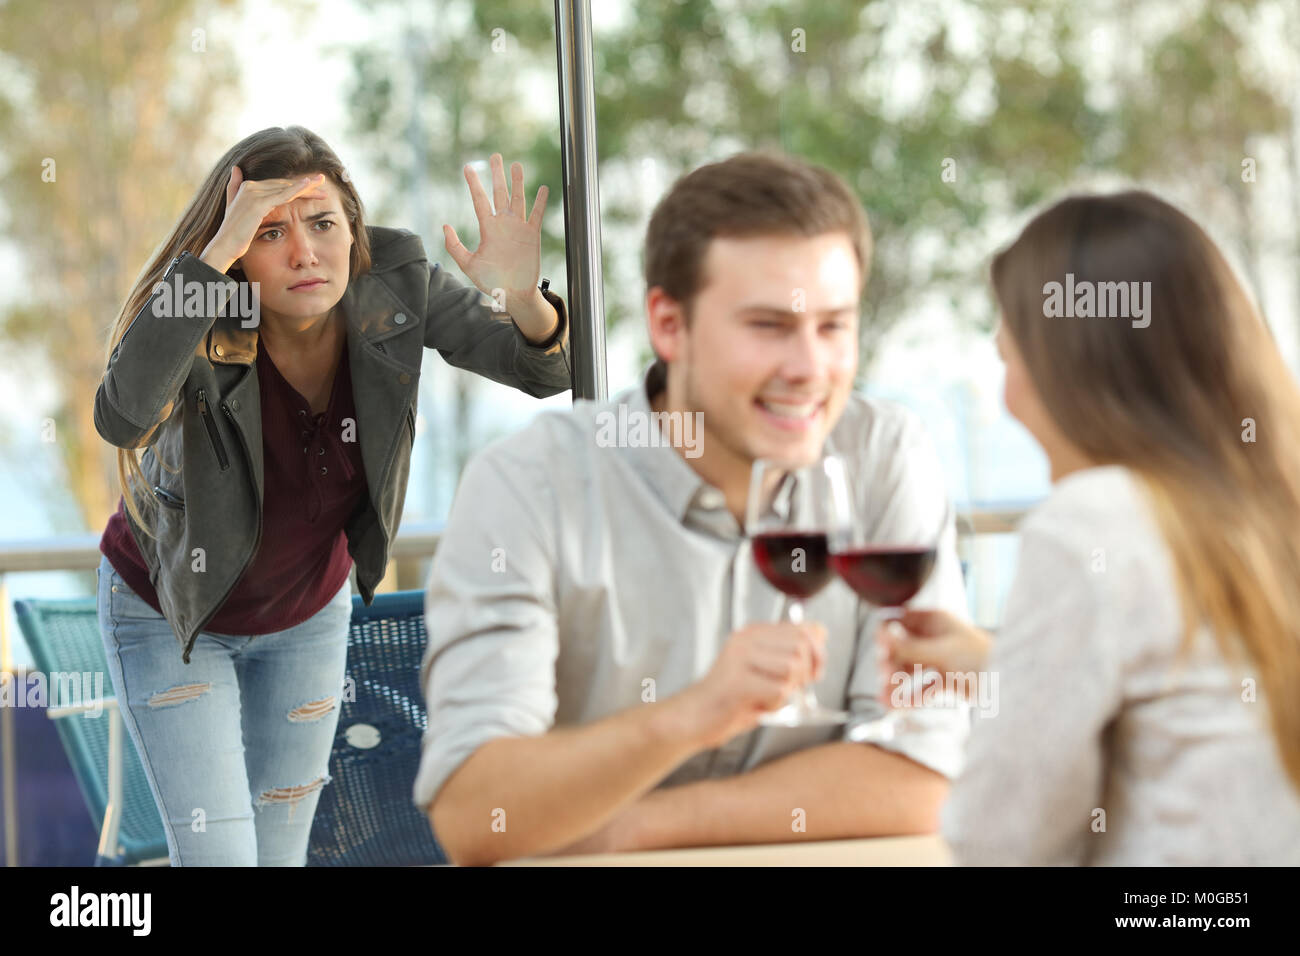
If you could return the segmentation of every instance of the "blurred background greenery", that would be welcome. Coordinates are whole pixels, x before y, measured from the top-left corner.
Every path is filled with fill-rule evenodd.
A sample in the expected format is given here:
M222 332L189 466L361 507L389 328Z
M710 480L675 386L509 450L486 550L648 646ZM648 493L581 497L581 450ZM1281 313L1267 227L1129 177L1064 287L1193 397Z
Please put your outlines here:
M1291 0L874 0L870 2L726 0L596 0L594 53L611 390L631 385L649 354L642 327L641 237L653 204L680 172L743 148L782 148L831 167L855 186L869 214L877 246L863 306L863 387L895 395L952 388L959 424L949 453L967 498L1026 498L1045 489L1045 469L996 409L997 371L987 339L994 317L985 279L988 259L1037 205L1067 190L1141 184L1184 206L1224 244L1260 302L1294 368L1300 345L1300 290L1295 267L1300 227L1300 5ZM525 163L530 200L540 182L552 187L542 270L564 294L564 245L552 4L519 0L347 0L244 3L238 0L0 0L0 339L6 359L0 383L5 537L100 530L118 502L112 451L94 432L90 409L105 363L105 334L132 281L212 163L233 142L262 125L301 123L321 133L352 168L372 222L412 228L451 271L439 228L450 221L471 249L478 238L460 169L497 151ZM543 406L446 366L430 352L407 519L440 520L465 459L486 441L518 427Z

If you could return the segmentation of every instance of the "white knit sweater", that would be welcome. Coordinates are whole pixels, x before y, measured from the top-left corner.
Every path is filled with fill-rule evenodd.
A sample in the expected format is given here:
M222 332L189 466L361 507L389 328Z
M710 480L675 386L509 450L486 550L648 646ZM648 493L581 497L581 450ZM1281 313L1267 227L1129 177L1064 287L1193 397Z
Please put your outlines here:
M1283 772L1258 674L1245 661L1229 666L1208 633L1198 635L1193 655L1181 668L1175 665L1181 641L1181 619L1171 560L1136 478L1122 467L1108 465L1068 474L1022 524L1019 566L988 667L998 675L997 715L975 718L964 767L943 813L943 831L958 862L969 864L1100 864L1105 865L1300 864L1300 795Z

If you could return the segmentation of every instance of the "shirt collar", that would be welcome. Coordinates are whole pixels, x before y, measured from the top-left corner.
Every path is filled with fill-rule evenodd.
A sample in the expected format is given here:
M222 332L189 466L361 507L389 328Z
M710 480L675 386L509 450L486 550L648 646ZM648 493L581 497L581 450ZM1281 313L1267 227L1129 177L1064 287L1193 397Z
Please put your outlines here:
M683 521L693 506L708 509L725 509L725 498L721 490L708 483L688 464L680 450L673 448L651 417L653 409L649 398L666 386L664 369L653 363L643 375L638 385L619 394L611 403L609 411L616 416L620 416L620 406L625 406L628 425L641 418L646 422L644 434L650 439L644 443L620 442L619 450L654 491L678 521ZM694 432L696 441L703 437ZM620 426L617 418L612 424Z

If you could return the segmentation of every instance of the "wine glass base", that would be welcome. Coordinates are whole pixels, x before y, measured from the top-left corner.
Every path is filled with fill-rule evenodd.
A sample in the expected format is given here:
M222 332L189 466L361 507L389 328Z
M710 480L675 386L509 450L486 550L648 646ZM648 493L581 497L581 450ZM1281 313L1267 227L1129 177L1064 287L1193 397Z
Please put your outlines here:
M787 704L776 710L762 714L758 721L760 725L790 727L833 725L847 722L849 715L847 711L830 709L823 707L807 708L798 704Z

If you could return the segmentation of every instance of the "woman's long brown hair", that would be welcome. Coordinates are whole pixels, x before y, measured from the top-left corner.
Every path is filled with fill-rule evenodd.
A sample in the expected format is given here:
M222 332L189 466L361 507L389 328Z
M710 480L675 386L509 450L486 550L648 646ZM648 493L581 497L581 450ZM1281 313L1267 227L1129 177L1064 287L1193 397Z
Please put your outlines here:
M1300 789L1300 392L1267 327L1217 246L1191 218L1147 192L1131 191L1113 195L1068 197L1037 216L992 263L992 281L1003 316L1043 405L1064 436L1097 464L1121 464L1139 475L1173 560L1183 615L1185 652L1202 626L1208 626L1229 661L1245 654L1258 678L1285 771ZM1047 282L1065 283L1067 272L1078 282L1150 282L1146 328L1126 318L1060 317L1046 315Z
M350 281L370 269L370 252L362 203L339 158L320 137L301 126L267 128L247 137L229 149L214 166L168 236L157 249L136 280L109 333L104 365L138 314L147 303L171 260L186 251L198 257L220 228L225 214L227 186L232 167L240 166L244 181L299 177L311 173L324 173L336 185L354 240L350 254ZM155 536L133 493L132 478L144 492L139 497L156 509L157 501L148 490L139 459L159 426L155 426L135 448L117 450L117 473L126 508L145 533ZM227 274L241 282L247 281L239 267L232 267ZM159 424L170 416L175 401L164 406ZM170 468L159 459L160 466L174 473L180 467Z

